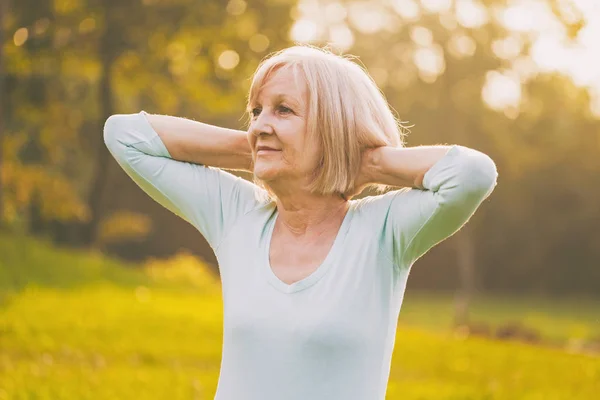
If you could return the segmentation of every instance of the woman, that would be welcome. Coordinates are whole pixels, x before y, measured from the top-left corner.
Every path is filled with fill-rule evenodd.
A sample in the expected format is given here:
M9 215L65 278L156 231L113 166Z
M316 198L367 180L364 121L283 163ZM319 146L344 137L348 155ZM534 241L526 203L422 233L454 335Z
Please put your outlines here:
M224 335L220 376L215 400L384 400L399 313L411 265L428 250L460 229L495 188L497 176L495 164L486 154L460 145L403 148L401 124L393 115L385 99L364 70L347 58L307 44L282 50L261 62L253 78L248 101L250 119L247 133L175 117L141 113L110 116L104 127L105 143L122 168L152 198L196 227L215 251L219 263L224 305ZM350 199L369 185L404 187L387 193L356 200ZM254 184L220 169L248 170L254 173Z

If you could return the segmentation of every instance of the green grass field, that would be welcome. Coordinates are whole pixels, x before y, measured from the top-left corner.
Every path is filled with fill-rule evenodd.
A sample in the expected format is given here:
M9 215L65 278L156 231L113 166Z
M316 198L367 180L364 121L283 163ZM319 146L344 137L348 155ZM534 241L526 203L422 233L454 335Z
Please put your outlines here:
M148 265L145 272L124 269L118 262L106 260L100 255L56 251L46 244L23 239L15 240L0 235L0 399L213 399L219 372L222 338L222 305L218 281L203 271L200 264L189 257L180 257L162 266L158 263ZM421 399L463 400L498 399L596 399L600 390L600 356L576 353L557 347L534 346L523 343L457 335L450 328L452 305L450 296L408 292L402 310L388 389L388 399L416 400ZM476 300L473 312L475 319L492 323L519 320L536 329L545 336L560 339L597 337L600 331L600 303L589 300L583 303L534 299L506 299L489 297Z

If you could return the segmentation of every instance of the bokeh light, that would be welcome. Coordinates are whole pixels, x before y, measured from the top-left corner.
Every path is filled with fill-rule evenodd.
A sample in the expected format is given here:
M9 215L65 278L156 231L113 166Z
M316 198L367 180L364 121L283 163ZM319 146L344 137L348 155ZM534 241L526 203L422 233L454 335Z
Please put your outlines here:
M23 27L16 30L13 36L13 41L16 46L21 46L27 41L28 37L28 29Z
M324 40L343 51L350 50L357 40L356 35L375 35L384 29L394 33L403 26L389 14L383 4L394 12L408 27L410 38L415 47L409 51L421 79L429 83L436 81L438 76L444 72L446 57L452 57L458 60L474 56L479 42L486 43L488 33L481 28L492 22L499 23L511 33L505 37L492 40L491 50L498 59L507 62L506 68L518 82L525 83L540 72L558 72L570 77L575 84L589 89L592 98L596 98L596 92L600 93L600 10L600 4L594 0L561 0L556 2L557 10L553 11L546 0L508 0L504 6L497 4L491 7L479 0L391 0L380 3L360 1L323 3L315 0L300 0L294 15L296 21L290 33L292 39L301 42L312 42ZM482 99L493 109L497 109L499 104L514 104L521 92L513 87L515 79L506 77L503 72L490 75ZM418 23L426 14L437 14L441 25L451 33L446 43L437 43L432 31L427 25L408 25ZM566 22L575 24L585 21L583 27L573 39L568 38L565 26L554 13L558 11ZM492 81L511 82L507 89L497 93L498 100L493 100L501 85L488 83ZM527 54L523 54L527 42L531 42L531 48ZM388 83L390 79L379 79Z
M487 23L489 20L488 10L484 5L477 1L469 0L456 0L456 15L458 23L465 28L477 28Z
M262 34L255 34L250 38L249 42L249 46L252 51L259 53L265 51L269 46L270 42L268 37Z
M457 59L459 59L471 56L475 53L477 46L475 40L469 36L463 33L457 33L452 35L447 45L447 50L449 51L450 55Z
M239 64L240 58L237 52L233 50L224 50L220 55L218 59L218 64L222 69L229 70L233 69Z
M310 20L306 19L301 19L295 22L291 30L291 37L295 40L301 42L310 42L316 39L318 32L316 23Z
M421 14L419 6L414 0L392 0L390 4L396 13L401 16L406 22L415 21L419 19Z
M514 75L503 74L497 71L490 71L486 76L486 81L482 91L483 100L492 108L498 110L502 110L509 107L514 107L518 105L521 97L521 81Z
M79 25L79 31L82 33L88 33L94 31L96 27L96 22L94 18L90 17L83 19Z
M177 165L197 174L222 169L244 180L253 178L239 146L248 142L245 108L253 74L263 59L293 44L291 39L345 53L369 73L397 118L409 127L406 147L456 143L488 154L497 166L500 184L467 226L414 266L396 332L403 342L394 349L386 399L593 399L600 393L600 282L598 272L600 211L593 183L600 174L600 0L176 0L111 1L54 0L2 2L6 41L2 58L4 84L0 90L7 109L0 125L0 226L0 398L137 399L213 399L219 378L224 333L220 259L229 250L213 246L180 214L191 207L174 205L183 197L162 191L172 208L139 184L153 181L126 178L134 169L148 178ZM226 141L211 140L210 146L228 143L212 157L197 146L175 146L169 157L158 139L173 121L169 115L227 128ZM295 110L273 120L272 142L291 134L306 115ZM130 114L131 119L102 140L102 125L110 114ZM353 113L358 126L366 118L390 132L391 120ZM108 154L118 148L129 168ZM463 174L472 164L468 162L447 173ZM145 109L148 120L156 132L135 115ZM186 126L203 133L207 125L191 123ZM194 195L197 185L187 185L181 193ZM401 191L413 200L427 193ZM187 166L179 161L210 166L211 170ZM144 160L157 162L152 174ZM208 129L212 139L224 131Z
M247 6L246 2L242 0L230 0L227 5L226 9L229 14L234 15L239 15L243 14L246 10Z

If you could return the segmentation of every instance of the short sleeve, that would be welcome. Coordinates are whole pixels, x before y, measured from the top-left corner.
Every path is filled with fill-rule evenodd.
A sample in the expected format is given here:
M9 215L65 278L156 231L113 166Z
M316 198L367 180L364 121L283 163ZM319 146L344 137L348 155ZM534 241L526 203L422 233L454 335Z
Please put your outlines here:
M260 205L260 196L256 193L262 189L250 182L217 168L174 160L159 136L147 119L144 110L136 114L118 114L110 116L106 121L104 127L104 140L107 147L117 162L139 187L154 200L198 229L212 248L216 251L227 232L239 217Z
M391 252L394 263L400 267L409 267L418 259L434 246L455 233L467 222L486 198L491 194L497 183L497 169L492 159L484 153L459 145L453 145L447 153L430 168L424 176L423 189L400 190L392 194L386 221L393 239Z

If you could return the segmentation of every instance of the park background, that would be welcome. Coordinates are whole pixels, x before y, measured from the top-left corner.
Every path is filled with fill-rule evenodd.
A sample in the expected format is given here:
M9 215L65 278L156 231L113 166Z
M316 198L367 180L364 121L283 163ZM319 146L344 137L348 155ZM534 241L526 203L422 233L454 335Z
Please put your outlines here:
M123 173L103 143L103 124L110 115L140 112L175 115L234 129L245 129L245 102L252 72L266 55L297 43L328 45L337 53L353 53L379 86L400 118L412 126L406 145L461 144L487 153L496 163L499 174L497 187L463 229L431 250L413 268L401 314L388 390L388 399L594 399L600 392L600 35L600 2L591 0L0 0L0 399L211 399L216 391L222 344L222 307L218 269L212 250L195 229L150 199Z

